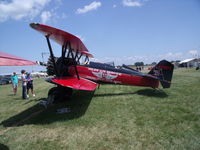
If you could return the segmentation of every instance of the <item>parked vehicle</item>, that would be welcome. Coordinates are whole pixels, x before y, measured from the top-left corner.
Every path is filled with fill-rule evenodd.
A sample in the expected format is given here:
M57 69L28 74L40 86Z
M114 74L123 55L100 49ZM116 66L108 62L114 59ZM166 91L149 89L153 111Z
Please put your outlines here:
M0 81L0 85L10 84L11 83L11 79L7 78L1 78Z

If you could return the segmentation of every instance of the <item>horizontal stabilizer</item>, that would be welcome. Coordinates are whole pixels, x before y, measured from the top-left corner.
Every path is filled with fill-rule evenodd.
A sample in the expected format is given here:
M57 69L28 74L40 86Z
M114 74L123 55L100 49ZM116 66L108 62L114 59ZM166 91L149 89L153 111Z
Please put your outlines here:
M98 85L98 84L89 80L81 78L79 79L75 77L54 77L56 78L51 78L47 80L49 82L60 85L74 89L79 90L94 91Z

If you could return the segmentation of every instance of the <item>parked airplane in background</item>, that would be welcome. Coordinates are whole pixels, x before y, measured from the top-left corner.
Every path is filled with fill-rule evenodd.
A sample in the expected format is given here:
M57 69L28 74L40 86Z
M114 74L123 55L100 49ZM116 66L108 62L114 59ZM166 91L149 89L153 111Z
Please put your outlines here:
M48 46L50 54L50 60L47 66L47 74L55 76L45 80L58 86L49 90L48 96L48 100L50 103L59 101L71 96L73 89L78 90L94 91L100 83L114 84L118 84L136 86L141 86L154 88L158 88L160 82L163 88L169 88L171 84L172 77L174 66L169 62L165 60L160 61L156 66L152 68L150 72L146 74L139 72L125 65L119 68L107 64L94 62L89 62L89 58L93 57L83 43L79 38L69 33L56 28L41 24L35 23L31 23L30 26L44 35L47 41ZM61 57L55 57L51 46L50 39L53 40L62 46L61 53ZM83 65L80 60L84 58Z

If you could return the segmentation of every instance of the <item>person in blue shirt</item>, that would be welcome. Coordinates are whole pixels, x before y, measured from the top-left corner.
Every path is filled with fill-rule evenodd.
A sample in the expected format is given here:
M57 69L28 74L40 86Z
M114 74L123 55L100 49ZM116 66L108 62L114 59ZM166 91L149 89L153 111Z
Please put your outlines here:
M18 75L17 77L16 72L13 72L13 76L12 74L11 79L14 95L18 94L17 93L18 83Z
M27 98L29 98L29 89L31 89L31 92L32 94L34 98L35 96L33 88L33 79L30 75L30 73L27 73L26 79L27 81Z

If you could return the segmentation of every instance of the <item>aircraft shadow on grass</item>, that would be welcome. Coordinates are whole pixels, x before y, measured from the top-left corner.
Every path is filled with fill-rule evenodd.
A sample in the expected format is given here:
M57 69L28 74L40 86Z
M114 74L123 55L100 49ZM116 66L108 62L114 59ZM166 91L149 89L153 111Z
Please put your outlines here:
M74 93L70 100L64 103L55 104L51 106L47 107L49 108L47 109L43 106L39 104L37 104L27 109L16 115L11 117L6 120L2 121L1 123L4 127L21 126L28 124L49 124L58 121L65 121L73 119L78 118L84 115L91 101L94 94L94 92L82 91L76 91L78 92ZM56 113L59 108L70 108L70 112L61 114ZM26 102L22 105L25 105L33 101L33 100L29 100L31 101L24 101ZM40 98L42 99L37 99L34 101L38 101L46 98Z
M0 144L0 150L9 150L9 147L1 143Z
M74 94L73 95L71 99L66 103L56 104L46 109L42 106L39 104L37 104L18 114L7 119L0 123L5 127L20 126L22 126L28 124L49 124L58 121L65 121L73 119L78 118L84 115L92 99L92 97L115 96L126 95L130 95L135 94L142 95L150 97L154 97L163 98L168 96L165 92L160 90L147 89L143 89L135 92L125 93L119 93L111 94L113 93L103 94L94 94L94 92L83 91L79 91ZM70 108L70 112L61 114L56 113L57 109L62 108L64 107L66 108ZM29 101L28 100L25 104L29 103Z
M95 94L94 97L98 97L111 96L118 96L131 95L136 94L150 97L164 98L169 96L162 90L148 89L142 89L134 92L120 93L113 93L99 94Z

